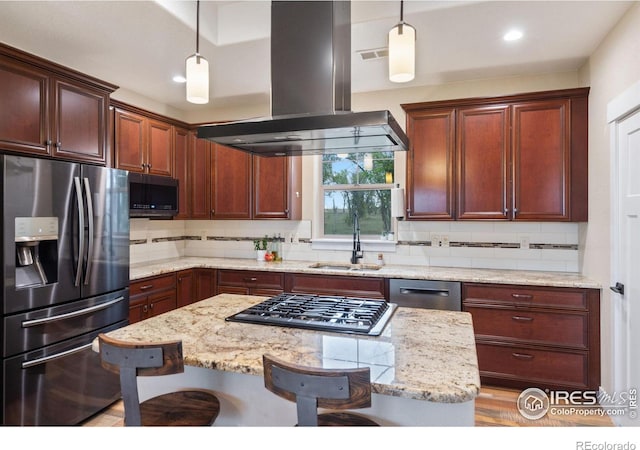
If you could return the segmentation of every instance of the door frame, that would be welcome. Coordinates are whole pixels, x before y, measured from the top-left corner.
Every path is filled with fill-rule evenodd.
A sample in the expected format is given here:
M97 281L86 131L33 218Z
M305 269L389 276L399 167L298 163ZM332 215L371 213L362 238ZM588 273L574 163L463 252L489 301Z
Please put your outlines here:
M610 151L610 204L611 208L610 231L611 258L610 263L610 285L614 285L621 275L620 260L620 214L621 210L620 205L619 170L618 123L640 110L640 80L610 101L607 106L607 121L609 125ZM613 373L612 381L614 391L625 390L621 385L630 380L626 380L627 360L627 341L628 335L627 324L623 322L620 307L612 303L611 327L612 333L612 354L611 358ZM617 301L614 297L612 300ZM616 418L612 419L617 422Z

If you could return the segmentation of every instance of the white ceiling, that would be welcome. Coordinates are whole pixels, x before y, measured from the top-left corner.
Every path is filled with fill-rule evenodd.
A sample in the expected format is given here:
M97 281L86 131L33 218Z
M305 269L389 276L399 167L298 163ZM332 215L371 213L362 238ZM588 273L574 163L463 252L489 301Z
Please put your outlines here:
M185 86L172 81L172 76L184 73L184 59L195 51L196 1L0 1L0 41L81 71L178 110L191 111L269 101L270 83L270 1L201 1L200 53L209 60L211 67L211 100L209 105L192 105L185 101ZM387 60L362 61L356 51L384 47L388 30L399 21L400 2L352 0L352 92L363 92L475 79L578 70L634 2L592 1L405 1L404 20L417 29L417 73L414 81L403 84L390 83L387 77ZM501 36L513 26L525 32L522 41L506 43Z

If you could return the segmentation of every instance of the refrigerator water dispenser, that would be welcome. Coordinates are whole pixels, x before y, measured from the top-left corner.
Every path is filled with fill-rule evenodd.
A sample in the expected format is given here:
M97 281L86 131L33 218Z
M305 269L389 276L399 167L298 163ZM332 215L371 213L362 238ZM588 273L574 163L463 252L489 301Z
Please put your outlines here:
M15 217L16 275L16 288L22 288L42 286L57 281L57 265L58 217Z

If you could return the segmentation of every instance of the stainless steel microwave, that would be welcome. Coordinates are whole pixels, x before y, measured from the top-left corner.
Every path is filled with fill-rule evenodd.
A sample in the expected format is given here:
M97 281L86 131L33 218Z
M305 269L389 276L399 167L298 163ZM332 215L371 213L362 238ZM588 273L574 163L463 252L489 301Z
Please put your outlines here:
M153 175L133 173L129 173L129 216L132 218L139 218L143 217L154 218L170 218L178 214L178 202L179 197L178 190L178 180L168 177Z

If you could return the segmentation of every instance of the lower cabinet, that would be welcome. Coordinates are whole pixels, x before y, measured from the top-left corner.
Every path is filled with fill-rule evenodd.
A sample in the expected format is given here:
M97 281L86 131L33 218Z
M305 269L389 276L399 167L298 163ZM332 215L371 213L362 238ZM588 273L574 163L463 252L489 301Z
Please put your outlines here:
M176 286L176 273L151 277L134 281L130 283L129 323L131 324L175 309L177 305Z
M286 292L297 293L305 293L321 295L335 295L351 297L357 297L381 299L388 299L387 281L383 278L330 275L298 273L287 273L285 286Z
M285 274L281 272L255 271L233 270L225 270L219 269L217 279L217 294L226 293L247 295L270 296L274 296L284 292L285 278Z
M562 288L464 283L462 291L463 299L463 310L472 314L481 379L483 384L519 388L533 387L564 390L598 390L600 383L600 292L596 289Z
M198 268L184 270L177 272L177 308L206 299L215 295L215 279L216 269Z

